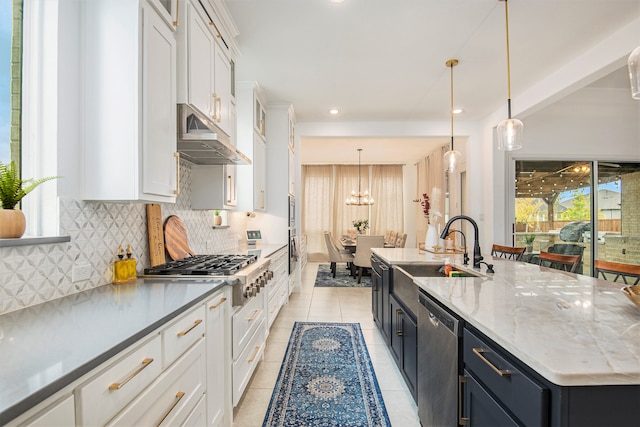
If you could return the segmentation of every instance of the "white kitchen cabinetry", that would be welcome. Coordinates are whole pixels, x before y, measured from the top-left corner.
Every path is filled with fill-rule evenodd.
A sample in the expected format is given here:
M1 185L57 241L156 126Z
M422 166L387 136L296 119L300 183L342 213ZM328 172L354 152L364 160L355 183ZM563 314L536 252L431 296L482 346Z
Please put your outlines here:
M209 299L205 305L206 310L207 364L207 421L206 425L212 427L231 426L232 411L231 400L231 374L228 368L231 364L229 311L230 303L228 288L223 291L219 292Z
M237 146L239 150L252 158L253 165L249 166L238 166L237 170L238 186L240 190L238 194L238 209L248 211L267 211L267 159L266 124L262 124L260 129L255 123L264 122L265 118L262 97L258 84L254 82L239 82L237 86L238 92L236 97L237 107Z
M265 292L260 292L243 306L236 310L232 317L232 352L233 362L232 366L233 406L237 406L252 375L263 356L266 338L266 317L264 311Z
M269 199L270 229L268 238L272 241L288 241L289 215L289 196L294 193L295 185L295 162L291 144L295 120L294 110L292 104L269 104L267 108L269 139L267 146L267 162L269 173L269 177L267 185L267 193L271 195Z
M204 338L200 338L181 358L168 369L148 388L135 399L107 425L112 426L131 426L154 425L182 425L203 397L206 389L205 380L206 358Z
M41 411L21 425L23 427L39 427L62 426L71 426L75 425L74 400L73 396L68 396Z
M231 210L235 208L237 204L236 171L236 165L193 165L191 173L191 209L206 209Z
M85 72L84 95L85 113L83 117L84 140L82 160L83 179L82 198L90 200L174 202L178 188L179 163L176 156L176 41L174 29L159 12L163 7L158 0L125 1L95 0L84 4L84 18L82 63Z
M188 0L179 5L181 15L185 17L185 25L178 27L177 33L178 47L178 89L177 97L179 103L187 103L193 105L210 118L228 135L232 134L231 125L230 110L232 106L231 100L232 76L230 57L228 50L219 40L219 35L215 25L197 0Z
M266 299L267 304L266 309L267 313L268 329L273 324L281 308L288 300L288 250L286 247L279 250L274 254L270 256L270 269L273 273L273 278L265 287L267 296Z

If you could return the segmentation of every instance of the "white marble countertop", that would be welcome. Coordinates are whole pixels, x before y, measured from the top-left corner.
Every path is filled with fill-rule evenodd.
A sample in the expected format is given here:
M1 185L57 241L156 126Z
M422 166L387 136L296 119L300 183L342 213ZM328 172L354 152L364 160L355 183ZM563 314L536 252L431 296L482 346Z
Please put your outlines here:
M414 278L417 285L466 321L512 354L552 383L563 386L640 384L640 307L635 306L620 290L623 285L525 263L495 259L485 255L485 261L494 264L495 274L488 277L452 278ZM390 264L421 263L440 263L445 259L413 249L373 249L374 253ZM459 259L452 261L455 267L462 267Z
M117 286L107 285L6 314L0 316L0 426L4 424L72 382L156 329L191 306L204 299L226 283L218 279L207 279L190 281L165 279L139 279L137 283Z

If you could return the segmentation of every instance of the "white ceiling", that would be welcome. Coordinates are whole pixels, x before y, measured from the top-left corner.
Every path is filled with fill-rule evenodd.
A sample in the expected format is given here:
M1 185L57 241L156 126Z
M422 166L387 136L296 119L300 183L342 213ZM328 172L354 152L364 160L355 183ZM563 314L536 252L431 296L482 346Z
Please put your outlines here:
M504 106L506 115L507 92L504 2L496 0L349 0L336 4L326 0L224 0L238 28L237 40L241 54L236 63L236 79L259 81L269 103L291 102L295 107L297 122L335 121L440 121L449 119L450 75L445 63L450 58L459 59L460 64L454 68L455 105L465 111L455 120L472 121L479 120ZM640 16L640 0L509 0L512 98L599 40ZM428 146L432 141L402 140L409 152ZM389 151L376 152L368 145L373 162L390 159ZM357 140L348 148L340 145L336 151L343 161L345 152L363 141ZM337 139L329 142L314 140L315 144L345 144ZM342 113L333 117L327 112L331 108L338 108ZM308 146L304 140L303 157Z

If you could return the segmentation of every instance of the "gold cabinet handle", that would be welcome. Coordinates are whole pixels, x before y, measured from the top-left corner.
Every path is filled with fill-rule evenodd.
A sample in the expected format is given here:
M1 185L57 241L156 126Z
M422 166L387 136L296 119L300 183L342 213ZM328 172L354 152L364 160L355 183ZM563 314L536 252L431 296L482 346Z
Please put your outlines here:
M180 194L180 153L178 152L174 152L174 156L176 159L176 188L174 191L175 196Z
M400 326L400 321L399 316L402 315L403 315L403 313L401 309L396 309L396 332L397 336L403 336L403 331L400 329L397 328Z
M176 10L175 17L175 21L173 21L173 26L175 27L179 26L179 0L176 0L176 7L175 12Z
M264 123L265 123L263 119L260 119L260 134L261 136L265 136L265 128Z
M154 358L145 358L142 362L142 366L139 367L132 373L121 382L119 383L113 383L107 388L112 391L117 390L121 388L148 366L153 362Z
M184 396L186 392L177 392L173 403L170 408L166 411L164 415L156 425L156 427L160 426L170 414Z
M469 418L466 418L462 416L462 392L463 384L467 382L467 377L464 375L459 375L458 380L459 378L458 397L458 424L461 425L467 425L469 421Z
M253 363L259 352L260 348L260 346L256 346L254 350L254 355L253 353L252 357L247 360L248 363Z
M255 320L261 311L262 310L256 309L255 309L251 316L248 319L247 317L247 321L251 321Z
M232 201L232 177L233 176L229 175L227 177L228 185L227 202L229 205Z
M487 350L480 348L473 348L473 352L485 363L492 368L495 372L501 376L507 376L507 377L511 375L511 372L508 370L503 370L499 369L494 365L487 359L484 357L483 353L488 352Z
M177 336L181 337L186 335L200 324L202 321L201 319L197 319L192 326L187 329L187 330L177 333Z
M221 108L222 110L221 103L221 98L216 96L215 101L215 105L216 105L215 109L216 115L215 119L217 123L221 123Z
M222 297L217 304L213 305L208 308L211 310L213 310L217 308L223 304L227 299L226 297Z
M216 92L212 93L213 103L213 112L211 115L211 119L215 121L217 121L217 104L218 106L217 100L218 98Z
M261 209L265 209L265 190L264 189L260 190L261 192L262 200Z

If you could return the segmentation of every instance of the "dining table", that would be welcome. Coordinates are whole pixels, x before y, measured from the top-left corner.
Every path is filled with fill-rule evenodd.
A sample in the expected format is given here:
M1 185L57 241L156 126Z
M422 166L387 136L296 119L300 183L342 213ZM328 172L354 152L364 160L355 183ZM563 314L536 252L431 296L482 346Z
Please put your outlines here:
M348 236L343 235L339 240L340 245L341 243L342 248L349 251L353 254L356 252L357 242L357 240ZM390 245L385 243L383 248L392 248L396 247L394 245Z

